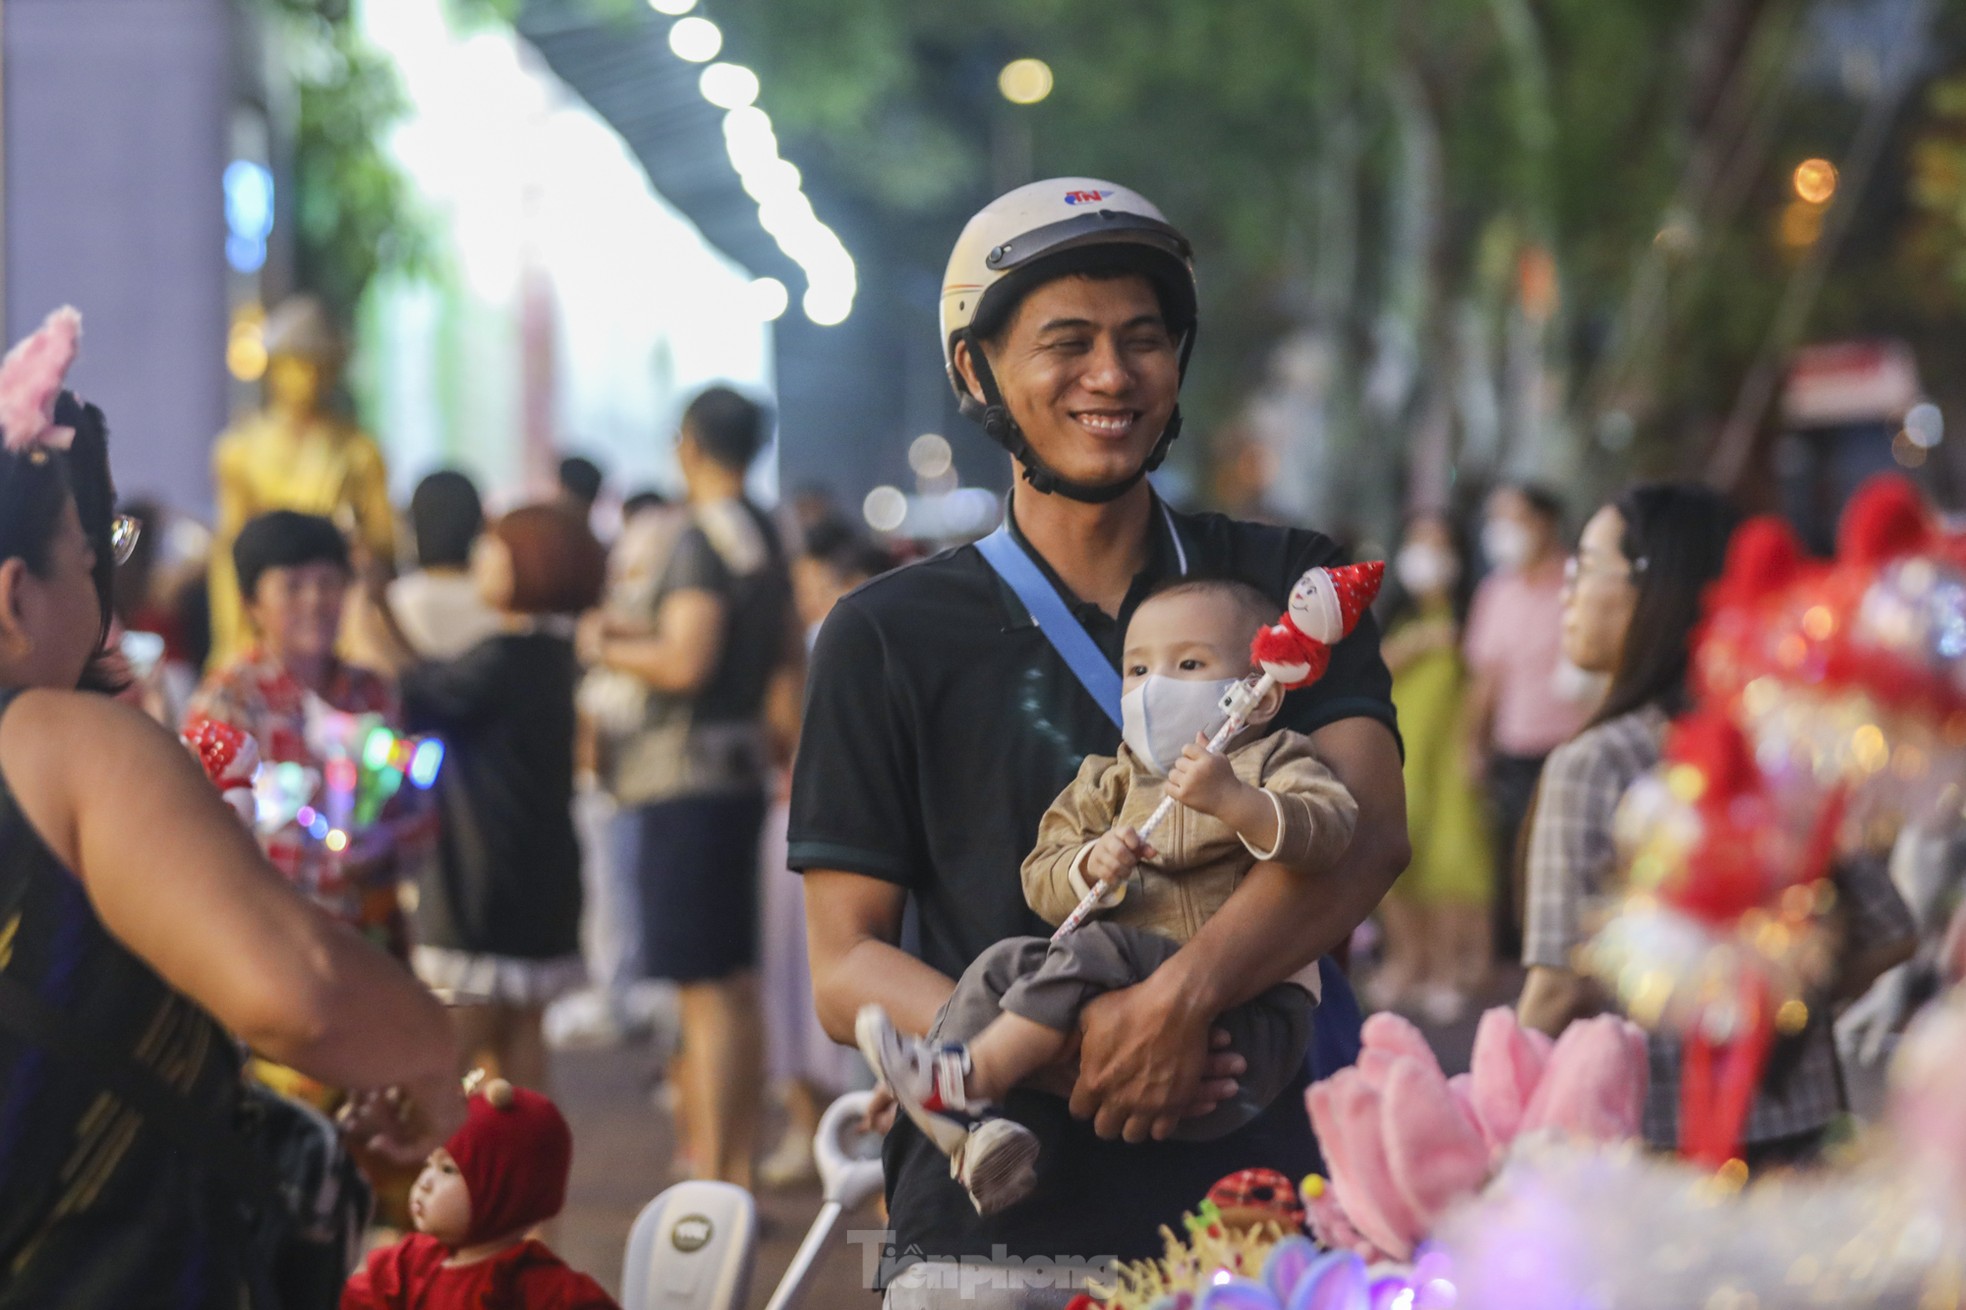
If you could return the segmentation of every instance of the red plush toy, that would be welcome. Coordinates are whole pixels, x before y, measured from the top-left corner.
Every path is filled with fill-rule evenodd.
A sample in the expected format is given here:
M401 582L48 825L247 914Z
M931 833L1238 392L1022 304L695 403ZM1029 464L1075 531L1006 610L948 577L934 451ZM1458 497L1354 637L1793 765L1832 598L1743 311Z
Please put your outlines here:
M1281 686L1291 690L1318 680L1328 667L1331 647L1350 634L1379 591L1385 569L1384 561L1373 561L1330 568L1322 567L1308 570L1291 591L1286 612L1278 623L1259 631L1252 648L1253 659Z

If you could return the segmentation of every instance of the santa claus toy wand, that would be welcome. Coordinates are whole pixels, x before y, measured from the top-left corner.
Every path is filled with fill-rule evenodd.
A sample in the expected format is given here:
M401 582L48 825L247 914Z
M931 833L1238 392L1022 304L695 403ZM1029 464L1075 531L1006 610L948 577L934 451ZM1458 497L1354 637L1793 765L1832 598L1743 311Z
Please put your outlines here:
M1314 567L1303 574L1291 592L1286 610L1277 623L1259 630L1252 644L1252 661L1261 670L1228 689L1219 705L1226 719L1207 742L1207 751L1218 754L1246 727L1251 711L1274 686L1293 691L1316 682L1328 668L1332 646L1351 633L1380 590L1385 566L1382 560L1335 567ZM1107 880L1093 886L1052 934L1054 942L1075 930L1106 901L1112 889ZM1145 842L1178 804L1166 795L1137 831Z

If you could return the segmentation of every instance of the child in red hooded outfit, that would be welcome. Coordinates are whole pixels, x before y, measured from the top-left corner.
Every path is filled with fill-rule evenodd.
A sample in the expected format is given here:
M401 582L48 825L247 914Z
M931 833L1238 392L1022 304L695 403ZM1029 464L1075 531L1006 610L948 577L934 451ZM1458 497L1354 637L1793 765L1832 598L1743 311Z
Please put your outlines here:
M544 1245L526 1237L526 1231L558 1213L564 1202L572 1148L568 1125L550 1099L494 1079L468 1100L466 1123L427 1162L413 1189L410 1205L416 1233L373 1253L344 1288L340 1310L620 1310L615 1301L592 1279L568 1267Z

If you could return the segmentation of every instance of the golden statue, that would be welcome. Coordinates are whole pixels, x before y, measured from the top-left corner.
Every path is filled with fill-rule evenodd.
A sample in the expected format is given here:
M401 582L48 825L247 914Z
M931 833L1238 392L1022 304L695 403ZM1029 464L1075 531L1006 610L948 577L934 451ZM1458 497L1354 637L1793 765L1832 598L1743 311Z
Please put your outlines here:
M217 518L210 568L210 603L213 644L209 667L220 667L248 643L232 557L232 545L241 527L254 516L281 508L333 518L382 565L394 566L394 528L384 460L374 439L323 406L345 360L342 342L322 304L309 296L295 296L279 304L267 319L264 336L268 357L265 408L233 424L217 440L213 457Z

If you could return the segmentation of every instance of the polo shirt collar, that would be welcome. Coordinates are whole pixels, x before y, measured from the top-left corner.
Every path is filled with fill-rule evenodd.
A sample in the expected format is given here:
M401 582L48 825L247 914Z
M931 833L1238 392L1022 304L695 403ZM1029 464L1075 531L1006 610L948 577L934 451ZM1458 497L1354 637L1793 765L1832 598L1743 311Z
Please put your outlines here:
M1172 510L1150 486L1149 553L1144 568L1133 577L1117 620L1122 624L1150 590L1170 577L1184 576L1195 567L1190 545L1181 536ZM1116 622L1093 604L1079 599L1063 582L1046 559L1027 541L1014 519L1011 496L1007 493L1004 500L1004 523L1013 542L1028 556L1078 619L1089 627ZM1038 626L1007 584L998 579L1005 603L1007 630Z

